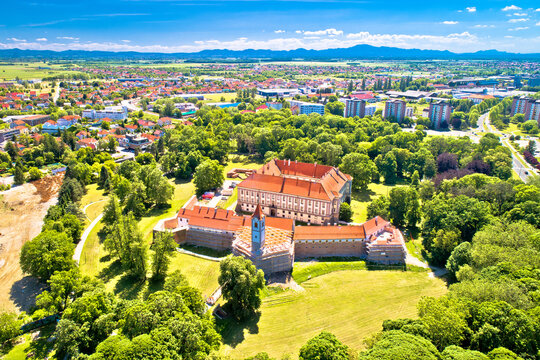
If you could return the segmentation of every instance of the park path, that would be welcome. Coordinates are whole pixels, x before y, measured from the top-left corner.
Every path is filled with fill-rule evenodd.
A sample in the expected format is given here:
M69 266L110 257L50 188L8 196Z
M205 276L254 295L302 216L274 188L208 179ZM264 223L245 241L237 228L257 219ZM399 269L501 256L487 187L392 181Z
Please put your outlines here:
M225 258L226 257L220 257L222 258L216 257L212 257L200 254L178 247L176 250L181 253L193 256L211 261L218 262L219 262Z
M428 274L429 277L441 277L445 275L448 271L444 268L438 267L431 265L428 264L422 261L409 253L409 252L406 248L406 261L405 259L406 264L420 267L428 269L430 269L430 272Z
M79 264L80 259L84 245L89 235L93 229L102 218L103 216L103 212L97 216L85 230L82 235L80 240L75 249L73 257L77 264ZM90 220L86 214L86 211L89 206L100 202L105 201L108 199L103 199L91 203L87 205L82 209L86 217Z
M87 210L91 205L101 202L109 200L107 198L105 199L99 200L88 204L82 209L84 210L82 210L88 220L92 221L92 219L90 219L86 213Z

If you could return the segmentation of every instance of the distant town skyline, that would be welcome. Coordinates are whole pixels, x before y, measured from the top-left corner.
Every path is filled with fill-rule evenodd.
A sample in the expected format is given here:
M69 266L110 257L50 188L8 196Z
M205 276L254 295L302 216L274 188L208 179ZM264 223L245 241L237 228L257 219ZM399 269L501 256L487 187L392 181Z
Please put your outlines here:
M0 21L0 49L75 50L129 51L150 52L193 52L209 49L229 49L233 50L254 49L289 50L300 48L313 49L343 48L360 44L464 52L492 49L520 53L540 52L540 4L536 1L480 1L460 2L416 1L296 0L263 1L253 0L121 0L82 2L74 2L63 0L29 1L3 3L4 17Z

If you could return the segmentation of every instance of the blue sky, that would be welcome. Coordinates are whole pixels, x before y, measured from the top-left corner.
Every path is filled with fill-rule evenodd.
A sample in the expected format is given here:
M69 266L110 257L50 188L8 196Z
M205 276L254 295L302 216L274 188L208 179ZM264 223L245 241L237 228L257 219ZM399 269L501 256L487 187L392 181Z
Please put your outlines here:
M472 1L421 1L301 0L260 1L256 0L108 0L67 1L63 0L24 0L2 2L3 16L0 20L0 48L42 49L59 50L73 49L82 50L188 52L217 48L240 49L254 48L287 50L298 48L321 49L353 46L359 44L408 48L435 49L463 52L492 49L516 52L540 52L540 1L506 1L494 0Z

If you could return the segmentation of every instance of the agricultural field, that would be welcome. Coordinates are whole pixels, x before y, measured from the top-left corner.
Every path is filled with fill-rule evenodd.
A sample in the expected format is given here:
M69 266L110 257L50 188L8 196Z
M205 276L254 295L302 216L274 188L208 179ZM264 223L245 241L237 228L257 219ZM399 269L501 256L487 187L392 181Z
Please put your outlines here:
M12 80L18 77L20 80L39 79L46 77L64 74L73 73L72 71L66 70L64 69L64 65L51 65L41 62L30 62L26 63L0 63L0 80Z
M266 297L263 301L260 318L248 324L238 325L231 322L220 324L224 327L222 332L225 345L222 352L234 358L242 358L254 355L263 349L272 357L280 357L287 354L295 356L302 345L309 339L324 330L335 334L339 340L356 350L363 349L363 339L380 330L383 319L416 317L416 304L422 296L441 296L447 292L443 280L428 277L425 272L348 270L334 272L313 278L300 284L305 290L298 293L290 290Z

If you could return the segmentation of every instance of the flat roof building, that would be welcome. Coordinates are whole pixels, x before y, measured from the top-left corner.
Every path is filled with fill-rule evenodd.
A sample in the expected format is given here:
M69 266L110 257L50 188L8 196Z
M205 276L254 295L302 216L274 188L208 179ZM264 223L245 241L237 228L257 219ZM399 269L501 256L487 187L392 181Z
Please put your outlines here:
M400 123L403 121L406 115L406 109L407 109L405 101L401 100L393 99L395 100L389 100L385 102L384 117L386 119L391 119L395 120Z
M431 122L431 127L434 129L439 129L444 126L446 122L446 128L450 122L451 115L452 111L452 107L448 103L441 101L430 104L428 112L428 117Z
M308 115L312 113L316 113L324 116L325 110L325 105L317 103L305 102L294 100L290 101L291 109L292 113L296 115L301 115L303 114Z

